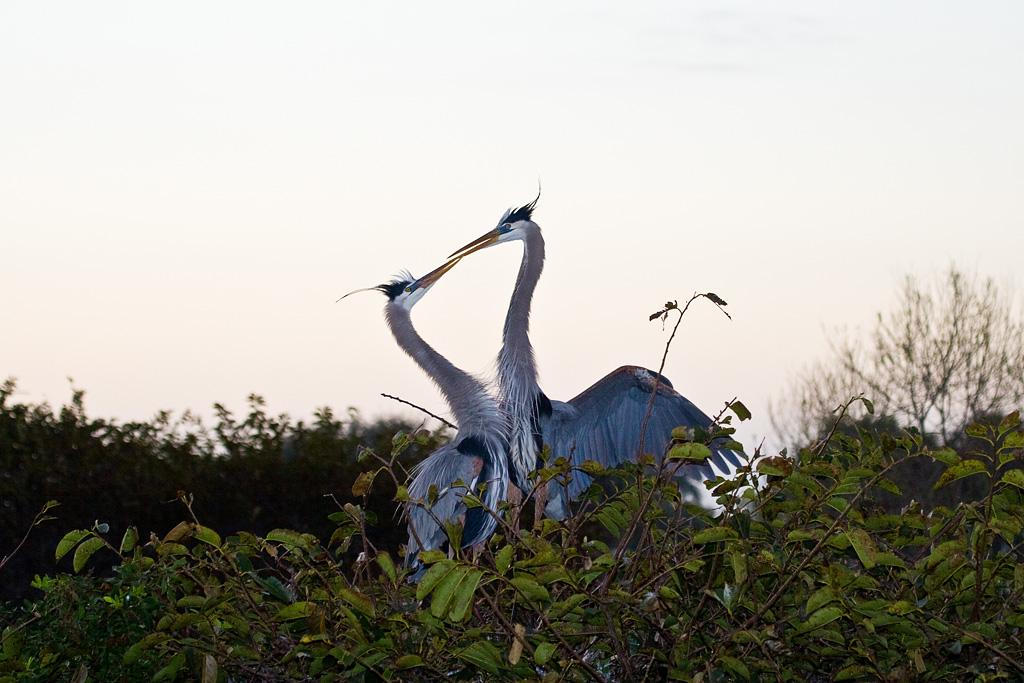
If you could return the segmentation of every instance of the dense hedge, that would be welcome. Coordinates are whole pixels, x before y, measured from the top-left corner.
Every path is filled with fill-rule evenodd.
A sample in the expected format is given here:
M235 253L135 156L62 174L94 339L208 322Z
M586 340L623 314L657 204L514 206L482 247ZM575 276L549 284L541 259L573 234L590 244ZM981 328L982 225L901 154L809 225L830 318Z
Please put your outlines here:
M712 513L684 500L672 477L630 465L612 474L616 488L591 487L567 523L546 522L531 531L511 529L502 518L499 532L478 557L427 555L430 570L419 584L408 584L399 556L375 544L367 503L381 485L401 501L405 489L390 489L390 475L410 447L430 447L429 436L400 437L365 462L373 467L355 483L358 502L342 503L331 516L332 532L318 535L282 529L223 537L206 522L196 500L181 496L192 516L151 536L93 526L70 532L54 550L80 572L105 555L117 561L113 577L96 580L76 574L37 580L46 597L8 614L0 663L0 680L112 680L122 675L143 680L323 680L327 681L586 680L786 681L791 680L983 681L1024 679L1024 556L1024 475L1018 467L1024 439L1016 412L997 423L969 427L977 448L968 454L928 448L913 431L900 437L837 433L790 458L752 454L750 466L708 485L720 508ZM972 477L983 482L984 495L977 500L925 512L916 502L894 515L870 502L873 492L901 493L889 474L909 457L931 459L944 465L939 488ZM667 468L708 454L699 442L674 447ZM542 473L557 483L573 473L561 461Z
M13 402L14 382L0 384L0 559L12 553L47 500L61 503L48 513L58 519L41 524L1 570L0 601L41 595L29 586L34 575L54 572L53 549L66 531L105 522L118 535L131 526L145 531L172 528L185 511L178 501L179 490L191 494L194 508L208 525L224 533L242 530L262 535L275 528L286 527L329 536L333 527L327 516L341 504L355 500L350 488L364 467L357 461L363 448L388 450L395 432L415 430L415 425L391 419L366 425L354 411L343 421L326 408L317 411L312 424L294 423L285 416L267 415L261 397L249 396L250 412L240 420L218 404L212 428L187 413L178 420L163 412L150 422L120 424L86 416L82 391L76 391L70 404L56 411L47 406ZM371 533L380 546L396 550L406 536L391 500L395 492L379 486L367 503L367 509L381 520ZM408 468L442 442L443 434L437 433L410 447L401 462ZM63 561L58 568L70 572L70 563Z

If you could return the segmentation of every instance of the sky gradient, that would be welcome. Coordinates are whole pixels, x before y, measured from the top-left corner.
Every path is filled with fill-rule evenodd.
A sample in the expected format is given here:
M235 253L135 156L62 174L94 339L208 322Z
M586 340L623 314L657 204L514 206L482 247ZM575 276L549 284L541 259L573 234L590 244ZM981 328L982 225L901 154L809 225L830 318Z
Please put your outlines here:
M240 411L249 392L265 396L270 410L306 420L318 406L358 407L366 417L416 414L380 396L383 391L443 413L441 397L389 336L377 293L334 301L352 289L377 284L404 267L419 276L495 224L507 207L528 202L544 186L535 216L547 239L547 263L533 306L532 337L547 394L566 401L620 364L658 366L669 334L647 317L667 301L710 290L729 302L730 321L706 301L696 301L681 326L664 372L681 392L711 414L737 396L755 412L739 434L750 449L771 431L766 408L794 373L828 352L828 333L839 325L864 329L891 303L904 273L929 275L954 264L1019 289L1024 240L1024 4L1010 2L811 3L703 2L431 3L97 3L0 4L0 287L5 294L0 344L0 378L17 377L20 400L66 403L72 376L92 416L148 420L159 410L211 412L214 401ZM515 243L472 255L446 276L413 311L423 336L460 368L490 373L522 247Z

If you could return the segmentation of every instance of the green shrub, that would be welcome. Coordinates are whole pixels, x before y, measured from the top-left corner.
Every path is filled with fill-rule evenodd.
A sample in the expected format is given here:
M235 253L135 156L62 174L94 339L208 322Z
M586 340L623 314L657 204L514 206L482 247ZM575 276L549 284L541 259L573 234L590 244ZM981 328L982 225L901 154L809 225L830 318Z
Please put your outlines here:
M70 404L56 411L46 404L28 405L11 401L16 386L11 380L0 384L0 558L4 558L0 601L38 597L39 593L28 585L34 575L54 571L52 550L67 530L89 526L97 519L109 524L116 536L133 526L140 529L168 529L180 521L181 509L175 502L179 491L189 491L196 510L210 527L223 531L243 530L263 536L274 528L296 528L328 537L334 529L327 516L336 508L328 495L336 492L342 503L357 500L348 491L365 466L358 459L363 447L386 451L395 433L416 429L414 424L389 419L365 424L354 410L341 420L328 407L317 410L311 424L267 414L262 398L250 395L248 414L238 418L219 404L211 427L187 412L178 418L162 412L149 422L118 423L86 415L83 392L75 391ZM381 483L363 505L381 520L370 532L374 543L396 551L406 534L394 511L394 491ZM59 521L34 527L31 541L12 554L44 504L60 500ZM409 468L444 440L443 429L410 446L401 463ZM113 559L100 556L93 568L107 574ZM71 572L70 562L64 559L58 569Z
M58 577L4 634L0 680L54 680L49 672L86 670L97 680L139 676L159 680L458 681L462 680L905 681L1015 681L1024 677L1024 568L1021 561L1024 477L1016 467L1024 441L1016 412L994 425L972 425L967 431L987 447L968 457L928 449L913 431L900 437L838 434L792 457L755 455L734 477L707 484L719 507L712 513L684 499L672 477L632 464L608 474L618 482L611 495L595 483L565 524L547 520L528 532L505 524L480 553L425 553L429 569L419 584L409 584L399 556L374 546L365 501L393 469L409 439L400 438L375 471L356 482L360 503L338 501L330 539L281 529L259 536L244 532L224 539L194 518L141 545L131 533L114 545L100 528L69 533L58 548L80 570L96 552L117 553L119 568L113 580ZM939 487L968 476L986 480L985 499L925 512L913 504L896 515L870 505L868 492L898 488L886 475L904 457L935 459L948 466ZM672 450L666 468L706 454L701 444L683 444ZM562 461L541 472L557 484L572 473ZM61 662L52 658L65 641L83 645ZM709 437L731 433L727 416L722 431ZM57 634L54 619L69 619Z

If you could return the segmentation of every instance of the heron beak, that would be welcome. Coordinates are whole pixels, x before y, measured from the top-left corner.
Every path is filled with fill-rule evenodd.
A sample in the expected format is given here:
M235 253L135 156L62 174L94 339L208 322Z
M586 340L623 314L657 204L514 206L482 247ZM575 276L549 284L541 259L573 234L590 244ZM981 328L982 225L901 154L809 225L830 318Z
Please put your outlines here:
M490 246L496 243L501 234L500 230L496 228L483 235L477 239L452 253L449 258L456 257L462 258L474 252Z
M420 278L417 282L419 287L426 288L431 286L459 262L462 256L451 259L441 266Z

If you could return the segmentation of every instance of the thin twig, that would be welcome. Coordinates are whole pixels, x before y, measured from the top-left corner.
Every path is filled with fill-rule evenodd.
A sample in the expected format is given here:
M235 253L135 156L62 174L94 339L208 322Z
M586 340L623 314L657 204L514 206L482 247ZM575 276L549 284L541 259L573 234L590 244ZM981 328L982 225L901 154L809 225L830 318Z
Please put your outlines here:
M684 316L690 305L698 298L706 298L717 306L731 321L731 317L722 307L727 303L713 293L694 293L684 306L680 309L677 302L667 302L662 310L650 316L650 321L660 317L664 321L667 317L669 312L673 310L678 312L679 316L665 347L651 394L644 419L642 423L637 453L638 458L643 453L646 431L652 414L654 403L657 397L670 348ZM615 559L620 560L630 539L635 532L642 520L644 511L654 495L654 487L650 493L640 501L637 514L632 519L615 552ZM614 576L614 569L612 574L607 578L601 589L601 596L606 593ZM665 468L665 460L663 456L659 471L659 475L663 473ZM642 481L642 470L638 477L638 481Z
M443 418L434 414L431 412L415 404L395 396L390 395L385 393L381 393L381 396L391 399L410 406L436 419L452 429L456 429L457 427Z
M33 529L41 523L45 521L57 519L46 514L51 508L56 506L55 502L51 501L43 505L45 506L37 513L25 534L21 540L10 554L3 557L2 561L0 561L0 569L19 551L26 542L31 534Z

